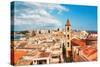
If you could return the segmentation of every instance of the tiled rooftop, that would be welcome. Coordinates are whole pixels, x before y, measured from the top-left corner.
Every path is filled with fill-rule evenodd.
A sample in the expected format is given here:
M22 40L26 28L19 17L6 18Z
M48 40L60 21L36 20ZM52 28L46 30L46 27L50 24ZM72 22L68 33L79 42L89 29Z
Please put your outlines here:
M12 54L11 54L13 58L15 64L21 57L22 59L22 55L23 56L28 52L19 50L14 50L14 54L12 50Z
M76 39L72 39L71 43L72 43L73 46L85 46L86 44L84 40Z

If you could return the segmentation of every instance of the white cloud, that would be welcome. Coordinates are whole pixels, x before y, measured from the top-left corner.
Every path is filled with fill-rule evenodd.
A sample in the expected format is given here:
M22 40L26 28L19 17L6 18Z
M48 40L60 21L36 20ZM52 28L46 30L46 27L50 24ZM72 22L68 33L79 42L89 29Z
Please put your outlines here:
M15 19L16 24L25 24L23 23L28 24L30 23L28 22L35 23L33 22L38 23L50 23L57 24L58 23L59 25L60 21L56 19L56 18L51 15L46 11L43 9L37 9L34 11L29 11L27 12L31 14L27 14L29 15L23 13L23 14L20 15L22 16L15 16L16 20ZM19 23L19 21L20 21L20 22Z
M58 10L58 12L66 11L67 13L69 10L69 9L62 6L58 4L50 3L33 3L31 1L31 4L33 4L35 7L44 9L53 10ZM29 3L30 3L30 2L29 1Z
M28 7L29 8L24 9L26 8L22 9L16 9L15 12L16 13L15 16L15 25L28 24L37 24L41 25L39 24L46 25L53 24L55 26L61 26L61 24L60 20L59 20L48 12L48 10L51 11L56 10L59 12L57 14L61 13L63 11L69 11L69 9L67 9L64 7L60 5L54 4L50 4L36 3L32 3L28 2L30 3L23 2L25 3L20 3L22 4ZM19 14L19 15L16 14L20 13ZM20 5L19 3L18 5ZM16 4L17 6L17 3Z

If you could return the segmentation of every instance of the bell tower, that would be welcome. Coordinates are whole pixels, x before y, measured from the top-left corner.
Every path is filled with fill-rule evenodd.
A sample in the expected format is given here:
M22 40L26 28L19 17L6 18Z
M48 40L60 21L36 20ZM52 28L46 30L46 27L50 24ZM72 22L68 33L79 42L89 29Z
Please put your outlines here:
M71 27L69 19L68 19L66 23L65 27L66 39L65 37L66 41L65 39L66 44L65 42L66 52L66 56L67 58L71 58L71 51L72 53L71 46L72 48L71 43Z

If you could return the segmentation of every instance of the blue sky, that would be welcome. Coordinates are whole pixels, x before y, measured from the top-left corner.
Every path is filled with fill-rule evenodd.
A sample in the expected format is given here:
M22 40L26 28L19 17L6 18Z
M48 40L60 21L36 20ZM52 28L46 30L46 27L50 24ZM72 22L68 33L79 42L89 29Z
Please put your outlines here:
M40 3L27 2L15 1L14 4L14 9L11 9L12 13L12 16L14 16L14 30L17 31L29 30L38 29L54 29L61 28L61 29L65 28L65 24L68 18L70 21L72 29L85 30L97 30L97 7L95 6L84 6L76 5L60 4ZM13 13L14 11L14 15Z

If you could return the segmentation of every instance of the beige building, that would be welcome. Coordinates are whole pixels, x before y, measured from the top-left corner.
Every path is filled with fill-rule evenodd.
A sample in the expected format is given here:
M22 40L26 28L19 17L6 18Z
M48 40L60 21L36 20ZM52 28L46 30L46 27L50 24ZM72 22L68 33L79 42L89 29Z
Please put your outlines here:
M65 57L70 57L71 53L71 45L72 47L71 42L71 28L70 21L68 19L65 26L66 37L65 40L66 51L66 55L68 56Z
M25 60L32 60L33 62L33 64L50 64L50 53L48 52L43 52L36 50L32 52L27 53L25 56L23 56L24 61Z

